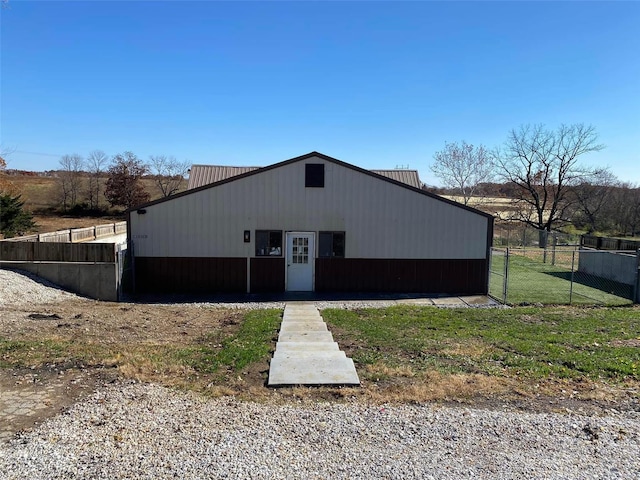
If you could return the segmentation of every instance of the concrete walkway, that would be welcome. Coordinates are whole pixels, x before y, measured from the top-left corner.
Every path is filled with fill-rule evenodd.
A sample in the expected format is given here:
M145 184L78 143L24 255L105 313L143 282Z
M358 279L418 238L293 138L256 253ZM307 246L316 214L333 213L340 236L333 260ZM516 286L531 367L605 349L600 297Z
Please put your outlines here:
M100 238L83 243L106 243L127 244L127 233L122 233L124 234L119 234Z
M353 361L338 347L316 307L311 303L287 303L284 312L280 332L273 357L270 365L268 385L273 386L298 385L359 385L360 383Z

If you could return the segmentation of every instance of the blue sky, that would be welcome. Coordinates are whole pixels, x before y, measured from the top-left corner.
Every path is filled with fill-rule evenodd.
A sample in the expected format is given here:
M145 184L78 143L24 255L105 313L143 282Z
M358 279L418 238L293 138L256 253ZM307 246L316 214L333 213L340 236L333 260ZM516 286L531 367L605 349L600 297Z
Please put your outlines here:
M438 183L428 169L434 155L448 141L462 141L493 147L503 142L510 130L526 123L543 123L553 128L563 123L594 124L606 149L583 158L585 164L607 166L622 180L640 182L640 2L352 2L86 1L40 1L12 0L1 13L0 138L3 148L15 151L7 157L10 168L37 170L56 169L60 155L101 149L111 155L129 149L145 160L150 155L167 154L193 163L267 165L315 150L365 168L391 168L403 164L418 169L424 182Z

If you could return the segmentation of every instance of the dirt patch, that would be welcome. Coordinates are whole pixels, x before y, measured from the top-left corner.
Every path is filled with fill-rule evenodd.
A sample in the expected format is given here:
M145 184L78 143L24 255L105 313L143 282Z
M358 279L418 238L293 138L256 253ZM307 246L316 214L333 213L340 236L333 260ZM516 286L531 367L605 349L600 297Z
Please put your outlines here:
M204 349L215 351L222 348L221 341L239 331L244 311L179 305L173 306L113 303L77 299L59 303L1 308L0 320L0 344L5 346L0 352L0 430L0 440L20 430L27 429L56 414L105 383L118 379L133 379L206 392L211 395L236 394L263 387L268 370L268 361L254 364L243 372L224 371L204 374L180 362L180 352Z
M17 432L30 430L48 418L55 416L91 393L97 388L115 380L117 376L114 371L99 369L87 369L68 366L68 368L45 367L37 368L0 369L0 441L8 438Z
M640 339L626 339L624 340L615 340L611 342L609 342L610 346L617 347L629 347L640 348Z
M77 341L91 344L110 345L133 344L164 345L186 345L209 339L209 343L219 337L236 331L242 319L242 312L210 308L200 308L180 306L162 306L139 304L114 303L80 300L75 300L62 303L27 307L23 306L3 309L2 318L0 325L0 336L10 340L37 340L49 337L61 341Z

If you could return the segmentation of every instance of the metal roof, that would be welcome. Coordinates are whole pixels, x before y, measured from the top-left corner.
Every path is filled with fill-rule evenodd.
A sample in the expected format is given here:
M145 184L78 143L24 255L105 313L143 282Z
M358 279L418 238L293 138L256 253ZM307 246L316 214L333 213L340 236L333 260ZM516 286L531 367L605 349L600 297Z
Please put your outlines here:
M261 167L235 166L201 165L194 165L190 168L187 190L217 182L258 169Z
M411 186L419 189L423 186L419 178L417 170L399 169L395 169L393 170L371 170L371 172L375 173Z
M193 189L217 182L261 168L262 167L234 166L202 165L193 165L190 170L189 175L187 190ZM395 170L369 170L372 172L406 184L419 189L422 187L417 170L412 170L399 169Z

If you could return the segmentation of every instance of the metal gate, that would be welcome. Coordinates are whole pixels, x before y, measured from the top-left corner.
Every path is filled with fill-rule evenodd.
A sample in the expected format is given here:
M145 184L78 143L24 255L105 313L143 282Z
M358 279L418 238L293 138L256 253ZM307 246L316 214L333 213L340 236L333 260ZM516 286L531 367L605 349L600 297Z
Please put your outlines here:
M116 275L117 295L118 301L121 301L123 297L123 285L126 281L130 272L129 262L127 256L127 244L116 244L116 253L115 257L116 263Z

